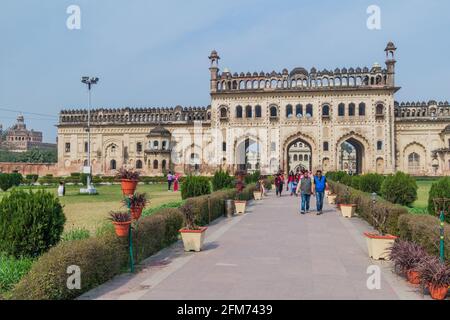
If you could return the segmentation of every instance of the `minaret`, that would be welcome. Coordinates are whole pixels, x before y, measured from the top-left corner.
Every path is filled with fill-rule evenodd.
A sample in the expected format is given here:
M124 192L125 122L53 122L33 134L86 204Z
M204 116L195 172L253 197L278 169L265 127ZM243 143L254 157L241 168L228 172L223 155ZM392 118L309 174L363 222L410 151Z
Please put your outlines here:
M394 87L395 85L395 63L396 65L395 54L396 48L393 42L389 42L385 50L386 54L386 62L387 70L386 85L390 87Z
M211 65L209 69L211 74L211 77L210 82L211 86L210 88L211 92L217 92L217 83L218 75L219 71L218 64L220 58L218 54L214 49L209 57L211 64Z

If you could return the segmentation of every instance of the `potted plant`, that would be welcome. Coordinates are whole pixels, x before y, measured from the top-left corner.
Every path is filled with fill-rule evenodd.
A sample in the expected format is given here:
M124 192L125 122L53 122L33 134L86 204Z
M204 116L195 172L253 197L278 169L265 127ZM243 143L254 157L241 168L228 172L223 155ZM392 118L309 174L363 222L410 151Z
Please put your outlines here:
M136 189L139 179L139 172L133 170L129 170L124 168L121 168L117 174L117 178L120 179L121 183L122 192L124 196L129 196L133 195Z
M132 220L131 221L131 216L128 212L124 212L118 211L116 212L111 212L110 215L110 220L112 220L112 222L115 228L116 235L120 237L124 237L128 236L130 227Z
M431 297L436 300L444 300L448 293L448 288L450 284L450 266L445 262L441 262L439 258L433 256L429 256L422 261L418 268L420 275L422 284L424 287L428 287Z
M123 200L124 204L128 206L129 206L131 214L133 220L137 220L141 217L143 209L144 209L148 201L145 193L136 193Z
M398 237L392 235L386 234L386 230L387 226L386 223L389 213L388 209L385 207L380 208L376 210L374 208L374 202L372 208L372 224L381 234L367 232L363 234L366 236L369 255L372 259L378 260L382 259L384 260L389 258L390 253L395 241Z
M350 193L348 188L347 187L346 191L342 197L342 201L339 203L342 215L344 216L342 217L350 218L354 216L356 209L356 204L351 204L351 198Z
M246 205L246 200L242 192L245 186L245 184L243 180L243 176L244 176L243 172L239 171L236 175L237 176L236 187L236 196L234 201L236 212L236 214L243 214L245 213Z
M195 223L195 215L192 206L188 204L186 204L179 209L182 211L184 217L185 227L179 230L181 234L182 239L185 251L194 251L198 252L201 251L204 242L205 236L205 232L207 229L207 227L197 227Z
M419 285L421 282L420 274L418 270L419 266L423 260L427 258L428 255L423 248L416 244L412 242L401 240L397 240L392 247L389 255L389 259L394 262L394 268L396 272L407 277L408 281L412 284Z

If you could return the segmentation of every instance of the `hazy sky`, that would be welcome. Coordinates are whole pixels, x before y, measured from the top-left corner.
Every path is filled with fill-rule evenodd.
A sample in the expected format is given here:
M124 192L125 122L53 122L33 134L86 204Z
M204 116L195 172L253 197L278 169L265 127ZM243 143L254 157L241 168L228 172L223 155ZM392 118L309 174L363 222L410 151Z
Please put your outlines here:
M1 0L0 12L0 122L5 127L11 126L19 111L23 111L28 127L43 131L45 140L53 142L56 136L57 113L63 108L85 108L87 103L86 89L80 82L81 75L95 75L101 79L93 92L93 106L110 108L188 105L209 105L209 62L207 58L212 49L216 49L221 57L220 66L229 68L232 72L279 71L296 67L328 69L371 66L375 61L384 65L384 49L387 42L392 40L397 46L397 82L402 88L396 96L398 101L417 100L450 100L450 1L438 0L341 1L259 0L233 0L223 1L201 0L158 1L144 0ZM81 30L69 30L66 25L67 9L71 4L81 7ZM369 30L366 25L368 6L373 4L381 7L381 30ZM17 112L4 111L8 108Z

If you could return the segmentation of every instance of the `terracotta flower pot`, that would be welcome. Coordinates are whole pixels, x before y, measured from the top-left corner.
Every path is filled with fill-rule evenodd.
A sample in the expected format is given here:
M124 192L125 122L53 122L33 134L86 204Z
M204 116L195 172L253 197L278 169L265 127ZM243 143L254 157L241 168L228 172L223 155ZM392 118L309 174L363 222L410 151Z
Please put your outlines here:
M421 282L420 273L418 271L412 270L408 270L406 273L408 281L412 284L417 285L419 285Z
M121 182L121 186L123 195L125 196L129 196L133 195L136 189L138 182L137 180L122 179Z
M430 283L428 286L430 293L431 297L435 300L443 300L446 298L448 291L448 286L440 286L442 287L436 286Z
M117 222L113 221L113 222L115 229L116 235L120 237L124 237L128 236L130 227L131 221L125 222Z
M366 237L368 249L369 257L374 258L372 259L378 260L382 259L384 260L388 259L389 253L390 253L390 249L394 243L397 237L392 235L384 235L386 236L366 232L364 234Z
M187 251L194 251L198 252L201 251L204 242L205 236L205 232L207 229L207 227L201 227L201 228L194 230L185 229L185 228L178 230L181 234L184 246L184 250Z
M145 207L139 206L135 206L137 207L132 206L130 209L131 215L133 220L139 220L142 214L143 208Z

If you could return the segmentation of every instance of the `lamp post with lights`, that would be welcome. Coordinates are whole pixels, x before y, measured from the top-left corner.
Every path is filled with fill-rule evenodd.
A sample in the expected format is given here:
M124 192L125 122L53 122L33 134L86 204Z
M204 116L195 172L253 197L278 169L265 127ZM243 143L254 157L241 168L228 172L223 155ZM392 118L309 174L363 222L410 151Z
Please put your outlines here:
M90 137L91 133L90 122L91 97L91 89L93 85L98 83L99 79L100 78L94 77L83 76L81 82L87 85L88 91L88 106L87 129L87 159L88 165L84 167L83 172L88 174L87 179L87 193L91 194L95 194L96 192L95 188L91 184L91 176L92 172L91 161L91 150Z

